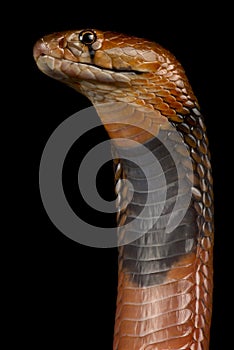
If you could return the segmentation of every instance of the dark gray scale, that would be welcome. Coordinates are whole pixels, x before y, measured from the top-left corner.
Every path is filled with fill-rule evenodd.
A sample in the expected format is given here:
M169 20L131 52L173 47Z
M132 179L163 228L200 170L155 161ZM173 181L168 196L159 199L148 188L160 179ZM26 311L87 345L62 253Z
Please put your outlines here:
M178 239L173 241L161 243L161 242L157 244L146 246L139 245L139 246L129 244L125 246L125 259L141 261L155 261L155 256L160 257L160 260L168 260L168 258L173 258L175 255L175 251L178 256L182 254L186 251L190 251L192 247L189 245L193 245L194 240L193 239L193 235L189 240L187 232L186 233L187 238L185 241L184 236L182 239Z
M123 270L138 287L150 286L162 283L166 279L167 275L173 264L186 255L195 250L199 237L212 234L213 203L212 198L212 180L204 121L199 110L194 108L189 115L183 117L180 123L171 122L175 131L161 131L160 139L154 138L144 145L159 164L156 168L152 162L152 158L146 157L143 148L131 150L121 150L119 157L128 158L132 160L122 159L121 164L125 176L131 183L134 190L130 189L132 200L119 216L125 216L122 225L128 224L128 234L134 238L136 233L140 234L144 231L142 235L128 244L120 247L120 259ZM172 215L178 215L182 209L186 213L175 228L168 232L167 226ZM168 145L175 149L179 155L177 159L173 158L169 150ZM191 199L187 208L185 208L185 203L188 193L191 193ZM180 185L179 187L178 168L180 169ZM194 174L194 182L192 183L191 174ZM188 153L191 157L188 163ZM120 232L124 232L120 226ZM144 215L141 214L144 209Z

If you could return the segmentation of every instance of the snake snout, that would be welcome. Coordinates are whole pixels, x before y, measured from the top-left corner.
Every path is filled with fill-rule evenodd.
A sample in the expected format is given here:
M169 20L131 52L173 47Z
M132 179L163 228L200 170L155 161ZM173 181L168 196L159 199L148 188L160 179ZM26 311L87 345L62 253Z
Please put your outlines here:
M49 49L47 45L43 40L44 39L39 39L41 40L38 40L34 46L33 51L33 56L35 60L36 61L37 61L39 57L45 55L49 53Z

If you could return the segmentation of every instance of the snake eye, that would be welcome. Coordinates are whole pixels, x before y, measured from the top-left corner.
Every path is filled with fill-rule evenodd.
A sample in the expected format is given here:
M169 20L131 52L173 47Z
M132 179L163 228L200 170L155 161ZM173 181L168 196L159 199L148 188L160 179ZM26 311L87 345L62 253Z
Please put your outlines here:
M97 37L95 32L91 30L84 30L79 33L79 39L82 43L86 45L90 45L94 43L96 41Z

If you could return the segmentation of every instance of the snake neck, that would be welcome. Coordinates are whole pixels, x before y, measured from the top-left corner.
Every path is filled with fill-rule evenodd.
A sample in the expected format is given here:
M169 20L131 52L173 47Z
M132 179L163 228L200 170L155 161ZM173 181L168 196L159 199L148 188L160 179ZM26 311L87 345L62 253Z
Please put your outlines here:
M211 314L210 308L212 295L212 235L213 229L212 182L207 151L206 136L202 136L198 145L193 143L192 131L198 133L202 125L202 117L197 110L188 115L183 122L167 130L160 130L157 137L153 137L140 147L130 148L115 148L120 160L115 162L116 174L116 187L118 211L119 266L118 293L115 328L114 349L154 349L156 345L158 349L208 349ZM181 134L181 128L191 131Z

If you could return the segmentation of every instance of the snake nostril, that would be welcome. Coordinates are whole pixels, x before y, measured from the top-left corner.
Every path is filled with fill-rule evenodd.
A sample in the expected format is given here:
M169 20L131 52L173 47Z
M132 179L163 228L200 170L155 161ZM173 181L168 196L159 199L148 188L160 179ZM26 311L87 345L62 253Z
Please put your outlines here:
M67 42L65 38L64 37L60 39L58 45L59 43L59 47L61 48L65 48L67 46Z

